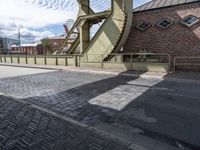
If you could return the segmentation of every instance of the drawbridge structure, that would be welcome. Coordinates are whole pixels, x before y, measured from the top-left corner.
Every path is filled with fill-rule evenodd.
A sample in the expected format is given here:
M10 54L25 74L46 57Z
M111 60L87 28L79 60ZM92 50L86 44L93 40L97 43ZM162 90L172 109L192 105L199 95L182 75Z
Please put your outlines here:
M108 54L108 56L104 55L105 59L112 53L116 53L120 51L124 44L129 34L132 24L133 15L132 10L133 4L133 0L111 0L111 7L109 10L97 13L94 12L90 7L90 0L77 0L79 5L79 11L77 19L72 27L69 32L61 46L54 54L58 55L65 54L69 55L72 54L86 54L90 55L97 54ZM103 23L91 40L90 36L90 29L93 25L103 21ZM72 36L76 38L72 42L71 38ZM66 45L71 45L66 49ZM93 59L101 59L96 57Z

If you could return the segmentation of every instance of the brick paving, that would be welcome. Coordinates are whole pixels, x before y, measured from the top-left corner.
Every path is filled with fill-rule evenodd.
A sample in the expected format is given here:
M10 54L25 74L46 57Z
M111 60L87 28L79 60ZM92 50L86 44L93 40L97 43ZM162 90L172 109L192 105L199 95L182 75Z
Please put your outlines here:
M97 150L128 150L130 145L126 144L121 144L117 141L113 141L110 137L106 138L100 134L99 134L92 130L88 130L85 128L71 124L70 123L56 117L33 108L26 104L19 103L12 99L4 96L0 96L0 150L80 150L90 150L88 149Z
M13 78L5 78L0 80L0 88L1 92L13 97L24 100L29 102L52 110L66 115L75 119L83 122L92 124L98 120L105 121L109 121L110 116L114 115L115 110L107 108L102 107L97 105L90 105L89 101L98 96L120 85L124 84L134 77L128 77L122 76L118 77L106 75L101 75L81 73L65 72L59 71L56 72L26 76L22 76ZM123 95L120 96L123 97Z
M0 114L1 121L0 126L0 137L5 141L0 144L5 147L11 145L11 149L34 149L34 147L28 148L31 145L39 145L40 149L82 149L113 149L128 149L127 146L122 145L111 140L105 139L100 135L92 134L96 136L88 137L91 133L87 131L76 128L75 131L63 123L63 120L56 118L45 112L36 110L28 105L15 102L10 97L27 102L71 118L91 126L97 127L101 123L105 123L111 125L116 124L120 125L124 124L130 127L142 129L144 136L163 140L170 144L178 146L182 144L195 149L199 149L200 143L199 127L200 125L200 110L199 112L200 103L198 100L200 96L199 92L200 88L199 83L188 83L172 81L164 81L160 79L145 79L128 76L114 75L107 75L83 73L57 71L53 72L43 73L13 77L8 77L0 79L0 93L5 96L0 97L1 101ZM74 140L79 142L81 141L85 144L79 143L71 144L72 148L66 148L66 145ZM23 136L31 136L35 140L23 141ZM13 126L9 127L6 123L12 123L12 119L14 121ZM96 145L96 148L87 148L91 145ZM38 137L37 133L42 135L43 139ZM35 121L34 117L39 118L39 122ZM43 127L40 131L39 124ZM73 133L68 136L68 131ZM25 132L30 129L34 131ZM51 122L54 122L51 129ZM56 135L53 134L49 136L53 131ZM23 116L18 118L18 114ZM80 140L83 136L85 140ZM6 137L12 139L9 141ZM84 147L75 147L78 145ZM75 135L80 132L80 135ZM22 121L24 117L25 121Z

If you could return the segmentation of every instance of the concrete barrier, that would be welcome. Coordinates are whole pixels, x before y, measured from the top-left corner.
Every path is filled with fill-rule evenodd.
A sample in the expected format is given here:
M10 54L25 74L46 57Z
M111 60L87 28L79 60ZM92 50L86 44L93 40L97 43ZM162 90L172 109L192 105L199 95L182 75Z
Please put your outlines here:
M53 57L46 57L45 59L47 60L45 60L46 62L45 61L46 65L57 65L57 59L56 59Z
M20 64L26 64L27 63L27 59L24 57L20 58L19 57Z
M65 57L61 57L63 58L58 58L58 65L61 66L67 66L67 58Z
M131 63L118 63L110 62L112 63L105 62L107 63L103 63L103 68L108 69L117 69L128 70L132 70Z
M169 64L165 63L156 63L140 62L136 62L132 64L132 70L148 71L157 72L168 72L169 70Z

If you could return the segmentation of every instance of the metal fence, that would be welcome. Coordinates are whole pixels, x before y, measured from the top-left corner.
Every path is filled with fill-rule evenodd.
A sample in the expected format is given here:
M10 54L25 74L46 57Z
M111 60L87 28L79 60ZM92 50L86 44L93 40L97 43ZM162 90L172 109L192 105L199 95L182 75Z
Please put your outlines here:
M70 66L75 66L76 64L76 57L72 56L55 56L39 55L0 55L0 62L5 63L13 63L22 64L43 65L53 65Z
M98 62L114 62L118 63L125 62L144 62L161 63L170 63L171 61L170 55L165 53L113 53L111 54L87 54L81 55L81 61L84 62L89 62L93 63Z
M169 71L171 63L171 59L169 54L159 53L118 53L114 54L86 54L80 57L80 65L87 64L94 66L95 65L102 68L106 68L110 67L115 68L122 68L130 70L145 70L158 69L159 67L164 69L159 70L161 71Z
M170 55L169 54L161 53L118 53L114 54L95 54L73 55L62 56L54 55L49 55L51 56L45 55L0 55L0 62L3 63L29 64L46 65L71 66L85 66L103 68L116 68L132 70L150 70L154 69L161 70L157 68L162 68L169 71L171 66L171 64L174 69L175 70L180 68L189 69L196 69L200 70L200 57L194 56L195 57L179 56L175 57L172 62Z
M10 63L27 64L48 65L73 66L82 66L104 68L124 69L133 70L150 70L155 71L153 70L168 71L169 69L171 60L169 55L167 54L155 53L118 53L116 54L95 54L73 55L62 56L54 55L50 56L44 55L0 55L0 62L5 63Z

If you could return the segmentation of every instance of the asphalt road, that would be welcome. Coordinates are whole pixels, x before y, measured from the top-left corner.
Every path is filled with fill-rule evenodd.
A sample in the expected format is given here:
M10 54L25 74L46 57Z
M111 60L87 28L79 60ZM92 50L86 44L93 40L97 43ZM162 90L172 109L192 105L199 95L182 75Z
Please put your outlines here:
M136 99L122 112L121 119L123 121L125 117L125 122L132 126L137 127L144 130L147 134L156 135L160 137L164 136L166 138L176 140L185 143L188 145L196 147L198 150L200 146L200 108L200 83L190 83L178 82L162 81L156 85Z

